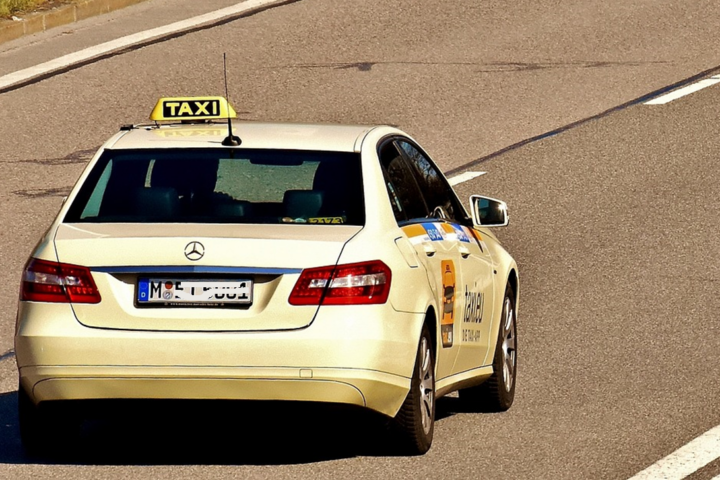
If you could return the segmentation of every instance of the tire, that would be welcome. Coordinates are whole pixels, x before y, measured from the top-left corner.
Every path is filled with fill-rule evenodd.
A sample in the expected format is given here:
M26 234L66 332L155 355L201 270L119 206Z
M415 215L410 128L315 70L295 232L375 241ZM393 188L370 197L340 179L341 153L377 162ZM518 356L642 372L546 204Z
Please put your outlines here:
M72 413L51 408L47 405L35 405L21 386L18 390L18 414L20 435L23 448L28 455L42 457L54 454L63 454L68 452L79 432L80 423Z
M393 429L397 438L397 444L401 453L411 455L421 455L427 452L431 447L434 431L435 409L435 358L432 339L428 327L424 324L419 342L410 390L402 406L393 421Z
M493 412L499 412L508 410L514 402L517 373L517 326L515 308L515 298L512 287L507 285L505 293L501 318L493 361L493 375L480 385L461 390L460 397L467 408L474 411Z

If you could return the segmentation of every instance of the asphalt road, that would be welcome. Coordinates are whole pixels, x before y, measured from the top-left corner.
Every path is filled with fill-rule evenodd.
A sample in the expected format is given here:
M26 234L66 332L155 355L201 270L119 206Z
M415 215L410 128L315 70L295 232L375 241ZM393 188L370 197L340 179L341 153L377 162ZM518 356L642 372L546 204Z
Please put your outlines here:
M720 226L720 175L715 165L719 149L720 85L660 106L635 105L613 108L720 65L720 53L713 45L720 12L711 2L634 1L592 1L445 2L385 0L305 0L115 56L0 95L0 266L0 401L0 478L54 477L59 478L339 478L627 478L719 423L720 334L716 319L720 265L714 240ZM596 119L494 156L473 167L489 174L458 186L460 194L481 193L507 200L512 225L499 233L521 266L519 382L515 406L505 414L481 415L462 412L453 397L442 400L434 445L428 455L413 458L386 456L371 438L356 439L363 424L324 421L318 412L262 412L231 421L189 418L183 409L170 416L120 420L114 425L99 424L78 456L40 464L22 455L16 429L16 380L12 344L17 286L23 262L93 151L123 123L144 120L159 96L222 93L222 52L228 52L232 103L245 119L396 124L413 135L448 172L522 141L596 115ZM107 38L108 32L134 33L142 19L157 19L168 1L155 0L87 23L69 35L51 31L43 38L0 46L0 74L28 66L28 58L47 59ZM715 462L691 477L700 480L720 474L720 463ZM307 431L318 429L324 434L318 443L308 444Z

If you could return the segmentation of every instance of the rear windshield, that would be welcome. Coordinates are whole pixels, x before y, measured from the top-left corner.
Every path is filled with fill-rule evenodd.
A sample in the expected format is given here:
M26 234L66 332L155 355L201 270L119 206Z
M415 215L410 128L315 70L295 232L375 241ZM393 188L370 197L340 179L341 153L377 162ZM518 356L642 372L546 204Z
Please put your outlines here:
M154 149L150 150L107 150L95 165L72 204L64 220L68 223L86 222L97 223L125 222L130 223L303 223L363 225L365 218L360 157L355 153L276 150L210 149Z

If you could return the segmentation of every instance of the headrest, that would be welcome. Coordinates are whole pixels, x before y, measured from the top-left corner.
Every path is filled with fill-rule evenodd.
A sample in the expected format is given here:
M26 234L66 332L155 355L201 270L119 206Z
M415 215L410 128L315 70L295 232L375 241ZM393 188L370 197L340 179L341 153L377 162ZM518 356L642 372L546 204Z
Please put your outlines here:
M132 208L134 214L150 217L169 218L176 218L179 210L179 205L178 192L174 188L162 187L156 187L152 188L142 188L134 189L131 201Z
M323 201L323 192L312 190L289 190L285 192L283 200L285 215L289 217L296 218L302 217L306 218L319 216Z
M319 165L315 173L313 184L313 190L323 190L327 191L344 190L347 182L345 180L348 174L346 165L339 162L326 162L319 163Z
M218 160L213 160L163 159L155 162L152 172L151 183L152 187L169 187L174 188L183 194L191 192L212 192L215 186L217 180Z
M223 202L215 204L213 208L213 214L224 217L246 217L251 215L251 203L247 201L237 201L235 202Z

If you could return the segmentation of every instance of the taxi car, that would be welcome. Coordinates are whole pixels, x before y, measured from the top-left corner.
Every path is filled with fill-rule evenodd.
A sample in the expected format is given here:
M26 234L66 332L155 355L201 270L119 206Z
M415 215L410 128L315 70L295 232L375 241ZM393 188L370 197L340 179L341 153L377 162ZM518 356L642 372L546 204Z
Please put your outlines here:
M396 441L410 455L428 451L433 439L436 398L457 390L470 409L502 411L512 406L516 381L516 320L519 289L517 265L489 229L508 224L506 204L480 195L470 198L470 216L434 162L410 136L390 126L297 125L242 122L231 125L235 112L223 97L161 98L151 116L152 123L124 126L101 147L79 178L57 216L32 253L22 275L15 341L19 380L19 418L22 442L28 450L41 452L62 441L69 417L54 407L85 401L136 399L204 399L302 401L358 406L385 415Z

